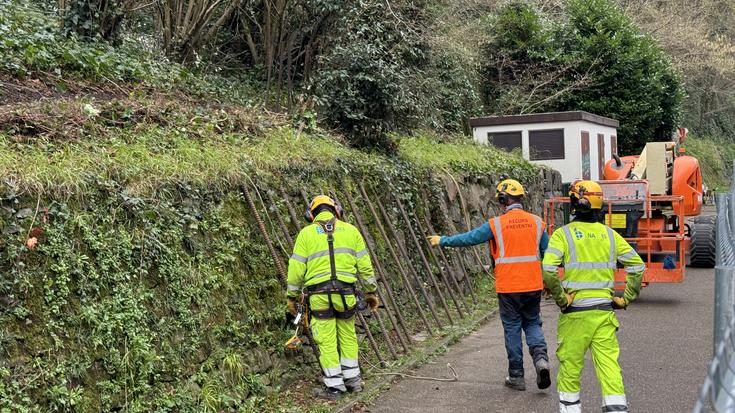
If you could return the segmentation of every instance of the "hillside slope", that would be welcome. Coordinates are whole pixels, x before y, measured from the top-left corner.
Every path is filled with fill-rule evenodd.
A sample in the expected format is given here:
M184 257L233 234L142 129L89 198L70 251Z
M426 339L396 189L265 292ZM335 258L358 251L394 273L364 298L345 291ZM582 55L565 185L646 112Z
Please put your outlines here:
M417 258L426 246L412 242L408 225L421 237L427 233L425 217L437 231L446 233L480 223L493 212L491 187L503 177L512 176L529 186L531 207L560 184L557 176L510 155L454 138L422 134L400 137L398 154L392 157L350 149L340 142L340 137L281 116L237 105L226 105L135 89L127 97L56 95L0 107L0 173L2 177L0 209L0 303L0 409L10 411L174 411L272 411L324 407L287 386L296 379L312 380L319 375L308 346L295 353L282 346L293 330L286 325L282 267L290 253L290 243L301 224L296 215L303 207L303 197L332 192L344 203L352 223L359 211L386 281L396 295L380 321L374 316L367 319L371 340L360 330L366 373L380 363L370 344L372 338L388 360L399 331L387 321L400 310L411 335L427 330L407 288L428 291L417 297L427 318L435 308L438 324L429 324L437 338L461 325L460 308L475 314L491 305L491 288L474 253L449 257L460 285L448 285L440 280L449 274L432 262L430 275ZM419 276L405 285L387 244L403 247L413 258L402 263L417 268ZM399 237L382 238L366 205L384 205L389 218L381 222L398 230ZM396 365L410 355L399 349ZM398 202L408 211L409 222L402 217ZM476 289L478 298L470 299L469 288ZM358 212L348 205L354 198Z

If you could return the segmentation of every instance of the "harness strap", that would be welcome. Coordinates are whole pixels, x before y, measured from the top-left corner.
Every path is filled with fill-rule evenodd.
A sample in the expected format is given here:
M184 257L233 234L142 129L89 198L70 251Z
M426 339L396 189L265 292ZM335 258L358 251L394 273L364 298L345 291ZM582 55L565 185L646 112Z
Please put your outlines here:
M310 294L329 294L333 293L344 294L354 294L355 288L353 284L348 283L338 280L334 283L329 280L324 282L306 287L306 291Z
M594 310L613 311L612 303L605 303L607 304L602 304L584 307L576 307L570 306L560 312L566 314L576 312Z
M328 294L329 300L329 309L312 311L312 316L316 318L325 319L335 318L340 319L349 319L355 314L355 307L348 308L345 297L345 292L344 283L337 279L337 275L335 258L334 239L333 235L336 223L336 216L327 221L317 221L317 223L327 235L327 239L331 274L328 282L321 283L315 286L314 293L323 294ZM337 311L332 302L332 293L339 293L343 304L343 311ZM351 293L355 293L354 285L351 285Z
M334 217L327 221L317 221L317 222L327 235L330 265L331 276L330 281L337 281L334 245L334 238L333 236L335 228L336 218Z
M355 313L355 308L350 309L341 312L334 309L330 302L330 308L322 310L311 310L311 316L315 318L322 319L330 319L335 318L344 320L349 319L353 317Z

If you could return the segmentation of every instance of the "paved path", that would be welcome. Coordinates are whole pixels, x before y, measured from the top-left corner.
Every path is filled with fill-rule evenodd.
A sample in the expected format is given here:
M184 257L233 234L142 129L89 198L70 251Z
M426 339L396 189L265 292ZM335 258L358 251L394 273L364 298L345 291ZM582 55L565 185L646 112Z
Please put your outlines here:
M711 356L714 270L688 269L685 282L681 284L659 284L644 288L640 298L626 311L618 312L621 328L618 335L621 346L621 362L630 407L632 412L690 412L703 379ZM502 383L507 370L501 323L497 317L484 327L449 349L448 353L419 369L417 375L443 377L449 376L446 363L452 363L460 376L460 381L448 383L403 379L376 399L368 408L370 412L530 412L553 412L558 408L555 383L543 392L535 388L535 377L529 358L525 353L528 391L520 392L505 388ZM600 412L601 396L589 355L583 376L582 398L584 411ZM556 322L558 311L551 301L543 301L542 307L546 337L550 347L554 381L558 363L554 354L556 346Z

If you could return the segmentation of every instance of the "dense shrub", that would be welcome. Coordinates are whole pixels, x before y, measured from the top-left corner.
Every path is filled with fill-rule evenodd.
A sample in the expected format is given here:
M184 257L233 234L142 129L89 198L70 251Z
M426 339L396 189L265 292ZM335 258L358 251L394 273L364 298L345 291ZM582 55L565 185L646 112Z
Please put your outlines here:
M123 20L128 12L138 5L139 0L60 0L58 4L58 12L64 29L69 33L74 33L84 38L94 38L99 37L113 43L117 42Z
M421 126L428 127L434 130L452 132L463 131L469 133L469 117L479 115L482 107L478 86L477 70L470 62L464 61L462 56L456 54L451 50L439 47L433 47L430 53L429 67L423 71L413 74L414 83L421 92L424 99L421 105Z
M334 37L335 44L321 59L320 69L314 82L314 92L325 121L337 127L347 135L351 143L358 147L371 147L393 152L395 145L386 134L391 131L408 131L417 124L416 90L410 88L409 81L411 74L407 58L422 59L423 50L416 44L416 40L397 27L394 22L385 18L384 2L370 1L344 6L338 26L342 28Z
M489 20L488 29L491 33L483 49L484 64L482 78L485 103L495 113L582 110L618 119L620 123L618 139L623 153L637 153L648 140L667 139L677 125L681 112L683 93L679 75L673 68L669 58L665 55L650 36L642 35L625 14L609 0L573 0L568 5L561 21L555 21L525 3L513 4L504 8Z
M702 171L704 184L713 190L720 191L728 191L731 182L733 162L735 158L735 144L732 139L702 135L695 135L689 137L685 144L689 155L696 157L699 161Z
M66 36L55 20L31 4L14 0L0 0L0 71L20 76L24 76L39 72L53 72L57 75L69 75L93 80L131 81L165 79L175 81L185 75L183 68L160 61L150 54L130 46L115 48L105 42L82 40L73 33Z
M475 67L447 48L429 43L426 27L431 24L433 17L422 3L394 2L390 13L386 14L384 1L368 1L358 3L346 3L335 27L341 28L333 34L331 47L321 57L312 90L315 95L324 124L336 127L346 134L353 145L360 147L375 147L390 151L395 147L386 133L408 131L417 127L428 127L438 130L459 131L463 129L469 116L478 113L479 102Z

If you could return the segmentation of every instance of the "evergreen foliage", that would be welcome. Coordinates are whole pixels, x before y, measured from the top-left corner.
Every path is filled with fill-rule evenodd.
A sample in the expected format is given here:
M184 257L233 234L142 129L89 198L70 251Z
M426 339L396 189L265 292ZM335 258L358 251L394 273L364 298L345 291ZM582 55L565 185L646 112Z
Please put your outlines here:
M377 0L346 5L336 26L341 28L330 51L322 57L321 70L317 73L314 86L317 104L326 120L347 134L351 142L359 147L375 147L392 153L396 147L386 133L393 131L409 131L418 124L417 92L410 81L413 69L408 63L411 59L419 64L425 59L425 51L416 43L418 39L409 32L404 31L385 19L385 4Z
M34 5L16 0L0 0L0 66L0 71L17 76L27 76L51 73L56 76L75 77L100 81L113 81L132 82L145 80L160 84L164 78L170 83L186 79L187 73L183 67L159 61L153 54L130 45L115 47L95 39L84 39L73 33L66 35L54 19Z
M63 27L67 33L74 33L83 38L92 39L97 37L117 44L124 17L138 4L139 0L58 0L57 11Z
M619 120L619 145L625 154L638 153L647 141L668 139L677 126L681 113L683 91L680 77L669 59L650 37L641 33L615 4L608 0L576 1L569 1L562 21L553 20L526 3L514 3L500 10L490 21L487 27L491 34L483 49L486 60L483 70L483 86L485 103L492 112L521 113L548 111L582 110Z

